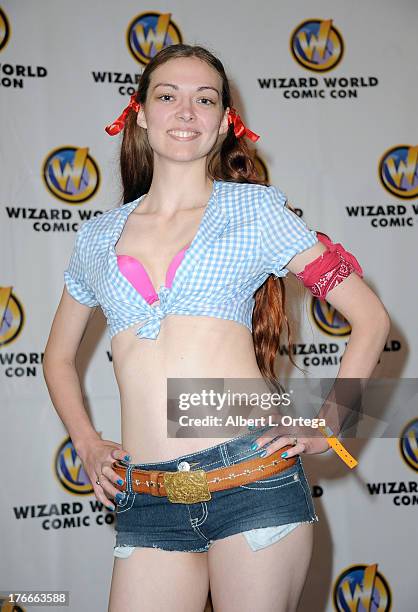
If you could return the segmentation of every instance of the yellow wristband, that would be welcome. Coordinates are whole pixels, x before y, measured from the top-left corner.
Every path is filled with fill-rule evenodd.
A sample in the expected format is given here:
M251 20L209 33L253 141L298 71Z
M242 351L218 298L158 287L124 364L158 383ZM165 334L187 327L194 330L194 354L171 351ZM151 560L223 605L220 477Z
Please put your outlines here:
M358 461L350 454L340 441L336 438L331 429L327 426L325 427L319 426L320 431L324 434L329 444L337 454L346 464L351 470L358 465Z

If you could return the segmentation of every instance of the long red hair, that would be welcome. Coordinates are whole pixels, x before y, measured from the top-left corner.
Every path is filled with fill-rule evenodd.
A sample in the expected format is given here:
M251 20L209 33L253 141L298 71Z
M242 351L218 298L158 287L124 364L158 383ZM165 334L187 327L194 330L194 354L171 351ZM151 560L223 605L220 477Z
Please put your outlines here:
M298 368L292 357L291 351L292 337L288 319L285 312L285 288L283 279L270 275L254 294L255 302L252 321L253 325L253 341L257 363L262 375L266 380L278 384L274 369L275 360L279 347L282 328L286 325L288 337L288 355L291 362ZM123 191L123 203L130 202L149 191L153 175L153 152L148 142L146 131L138 128L136 121L137 113L130 111L127 116L120 151L120 168ZM257 171L245 138L236 138L231 123L224 138L216 144L208 159L208 173L212 179L245 183L268 185ZM172 59L187 57L195 57L205 62L217 71L222 80L222 105L224 110L228 107L234 107L228 79L223 66L219 59L206 49L198 45L176 44L165 47L153 57L141 74L136 95L136 101L141 104L145 104L151 75L157 68Z

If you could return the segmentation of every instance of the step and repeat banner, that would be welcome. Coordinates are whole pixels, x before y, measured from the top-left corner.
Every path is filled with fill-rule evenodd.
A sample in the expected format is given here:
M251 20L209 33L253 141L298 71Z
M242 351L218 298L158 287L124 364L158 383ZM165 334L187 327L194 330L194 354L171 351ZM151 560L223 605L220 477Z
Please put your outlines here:
M304 458L304 467L313 492L317 516L313 558L299 609L303 611L415 611L417 517L418 503L417 302L418 150L415 114L418 100L416 56L417 2L374 0L354 4L340 0L311 2L264 0L262 7L249 0L230 2L192 0L149 2L23 0L0 5L0 87L1 129L0 234L1 248L0 313L1 446L3 471L1 502L0 610L28 610L28 602L7 603L9 591L69 591L69 610L99 612L106 611L113 563L114 514L98 503L65 429L52 406L42 374L43 351L63 287L63 277L80 223L122 203L117 159L121 137L110 138L104 130L127 103L145 66L162 47L182 42L203 45L220 57L231 80L235 106L248 126L262 137L252 148L260 172L287 194L290 202L312 229L321 230L354 254L362 265L365 280L383 301L391 317L391 329L374 377L398 382L385 397L387 410L397 416L387 430L388 418L378 415L376 433L346 443L360 464L351 471L333 452ZM313 299L292 275L286 278L288 312L292 320L294 358L311 379L334 378L351 333L350 324L326 302ZM120 406L104 318L98 309L90 323L80 351L78 366L91 419L104 438L120 441ZM289 377L300 377L300 372L289 365L285 336L278 357L278 371Z

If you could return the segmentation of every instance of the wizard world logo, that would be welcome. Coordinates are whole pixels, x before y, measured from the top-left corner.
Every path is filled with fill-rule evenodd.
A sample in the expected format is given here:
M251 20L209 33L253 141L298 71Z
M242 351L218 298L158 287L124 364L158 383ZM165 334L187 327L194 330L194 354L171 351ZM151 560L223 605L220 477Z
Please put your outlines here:
M128 49L135 60L143 65L147 65L152 58L163 48L172 45L182 43L182 37L178 27L171 18L171 13L145 12L136 16L129 24L127 30L126 37Z
M93 487L79 457L78 456L70 438L68 437L63 442L57 450L54 462L54 470L59 482L68 492L79 495L88 495L93 493Z
M343 37L333 24L331 20L310 19L303 22L296 27L292 33L290 39L290 49L296 61L305 68L315 72L325 72L334 69L340 62L343 56L344 48Z
M18 338L23 328L25 320L25 316L22 302L13 291L13 286L0 286L0 347L11 343Z
M398 145L392 147L383 154L379 164L379 179L385 190L395 197L406 199L410 199L418 197L418 146L406 145Z
M418 472L418 418L414 418L405 425L399 437L399 446L401 455L406 464L415 471Z
M93 197L96 193L99 187L100 181L100 175L98 166L96 162L90 154L88 147L62 146L50 152L47 156L43 166L43 174L44 182L49 192L57 198L70 204L77 205Z
M8 19L4 11L0 7L0 51L4 50L8 43L10 38L10 27Z
M10 599L8 595L0 593L0 612L26 612L26 609L15 603L10 601Z
M389 612L391 609L391 593L388 582L381 572L377 570L378 564L365 565L364 564L354 565L344 570L336 580L333 591L333 601L335 609L339 612L349 612L353 611L364 612Z
M320 330L327 335L335 337L343 337L348 336L351 332L351 324L330 304L326 301L312 296L310 312L312 319Z

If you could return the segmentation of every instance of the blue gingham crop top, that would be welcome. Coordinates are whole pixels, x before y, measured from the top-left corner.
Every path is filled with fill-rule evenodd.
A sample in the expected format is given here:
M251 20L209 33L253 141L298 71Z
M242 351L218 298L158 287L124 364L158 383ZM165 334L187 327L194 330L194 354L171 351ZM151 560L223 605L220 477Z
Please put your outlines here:
M64 278L67 290L77 301L90 307L100 306L107 320L109 338L135 324L139 325L135 334L141 338L156 339L159 333L161 320L168 315L200 315L237 321L252 331L252 315L255 302L253 295L271 273L281 277L288 275L285 266L293 256L318 242L317 233L308 228L305 222L284 205L288 197L276 187L214 180L211 195L197 232L177 270L171 287L159 286L157 305L150 305L121 272L118 263L115 247L130 213L140 205L146 194L130 202L83 222L78 230L73 251Z

